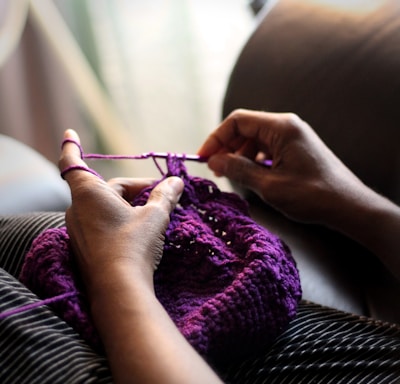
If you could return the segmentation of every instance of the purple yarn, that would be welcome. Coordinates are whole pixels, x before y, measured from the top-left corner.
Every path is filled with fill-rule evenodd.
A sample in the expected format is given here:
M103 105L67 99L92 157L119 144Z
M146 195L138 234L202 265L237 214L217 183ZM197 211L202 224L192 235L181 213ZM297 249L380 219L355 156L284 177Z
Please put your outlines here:
M65 299L74 296L75 296L79 293L76 291L70 291L72 292L68 292L55 296L42 300L31 302L33 303L23 305L0 313L0 320L1 320L19 313L31 310L40 307L44 305L48 305Z
M185 188L179 204L171 215L171 221L167 230L163 258L154 276L156 295L182 333L198 352L210 360L223 360L237 358L270 344L287 326L295 316L301 293L299 274L289 248L278 237L256 223L249 216L247 203L236 194L223 192L211 181L188 175L182 160L170 156L167 160L168 173L164 176L178 175L185 181ZM45 298L76 290L83 292L70 247L66 227L45 231L35 239L27 256L19 279L41 298ZM54 310L93 346L100 349L101 344L90 318L84 294L53 303ZM133 206L146 204L151 188L146 189L132 202Z
M43 299L47 299L70 292L77 292L81 293L51 304L57 314L73 327L90 345L97 349L101 349L101 344L97 333L90 318L87 300L85 300L84 291L79 276L78 270L71 252L69 238L65 227L59 228L49 229L43 232L34 240L25 258L19 278L20 281L39 297Z

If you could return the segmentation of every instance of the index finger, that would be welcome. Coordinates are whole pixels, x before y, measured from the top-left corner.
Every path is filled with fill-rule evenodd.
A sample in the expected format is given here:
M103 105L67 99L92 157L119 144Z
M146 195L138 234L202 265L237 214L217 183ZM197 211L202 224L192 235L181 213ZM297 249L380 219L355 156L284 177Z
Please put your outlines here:
M231 152L234 152L241 147L246 140L251 139L256 139L261 146L267 141L268 129L277 122L277 114L258 111L253 111L240 109L232 112L210 136L206 140L197 152L201 156L209 157L223 149L227 149Z
M89 168L82 158L83 154L82 149L80 143L80 139L77 133L71 129L67 129L64 134L64 140L62 146L62 150L60 158L58 164L61 175L70 185L71 180L78 178L85 178L89 176L85 173L89 172L96 176L101 178L102 177L93 170ZM71 171L82 170L87 172L72 172Z

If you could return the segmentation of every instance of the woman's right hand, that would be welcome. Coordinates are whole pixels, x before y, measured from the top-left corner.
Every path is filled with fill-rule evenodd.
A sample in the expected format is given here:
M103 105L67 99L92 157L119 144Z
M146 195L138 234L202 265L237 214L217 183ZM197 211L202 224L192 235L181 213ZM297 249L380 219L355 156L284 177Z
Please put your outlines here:
M209 158L208 166L218 175L227 177L242 187L249 189L256 193L266 202L294 220L325 224L330 214L334 214L343 200L356 198L367 188L329 149L310 126L296 115L289 113L270 113L246 110L237 110L228 116L215 131L211 133L197 153ZM259 163L265 160L272 160L272 165L267 167Z
M225 176L242 186L255 192L266 202L294 220L324 225L342 233L363 245L384 262L392 273L400 280L400 207L374 191L359 180L333 153L323 142L309 125L293 114L270 113L244 110L237 110L227 117L221 124L206 140L197 153L202 156L209 157L208 165L218 175ZM259 163L266 159L272 161L272 165L267 167Z

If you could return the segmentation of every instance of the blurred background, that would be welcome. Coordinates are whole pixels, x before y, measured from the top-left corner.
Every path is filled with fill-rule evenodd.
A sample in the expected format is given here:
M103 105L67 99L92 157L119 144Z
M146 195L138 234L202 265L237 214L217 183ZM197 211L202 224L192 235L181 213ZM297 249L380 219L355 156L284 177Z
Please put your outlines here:
M136 154L153 151L194 153L210 131L216 127L221 118L222 100L230 72L241 49L255 26L257 8L261 3L241 0L49 0L0 0L1 27L0 34L0 132L15 138L36 149L51 161L57 162L63 130L73 127L80 134L85 151L119 154ZM159 176L151 160L91 163L107 178L115 175L144 176ZM200 176L213 178L205 165L189 164L190 171Z

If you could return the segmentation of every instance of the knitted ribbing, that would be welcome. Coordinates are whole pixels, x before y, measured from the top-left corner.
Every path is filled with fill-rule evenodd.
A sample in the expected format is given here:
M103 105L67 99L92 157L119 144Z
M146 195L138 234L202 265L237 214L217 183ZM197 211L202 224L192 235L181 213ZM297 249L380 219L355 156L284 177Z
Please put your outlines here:
M294 318L301 293L299 274L289 248L278 237L259 225L249 216L247 203L236 194L223 192L210 180L189 176L182 160L171 157L167 160L168 172L164 177L175 175L183 179L185 186L179 204L171 214L170 224L167 229L163 257L154 277L156 295L182 333L198 352L210 360L233 359L252 352L274 340L287 326L290 320ZM90 343L94 348L100 348L101 344L91 321L84 292L74 260L66 227L45 231L35 239L25 261L20 277L21 281L40 297L44 298L76 290L82 293L52 305L55 311ZM131 202L133 206L144 205L153 186L146 189Z

